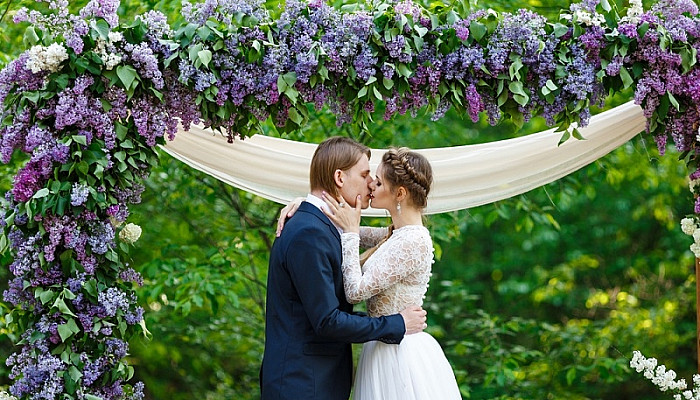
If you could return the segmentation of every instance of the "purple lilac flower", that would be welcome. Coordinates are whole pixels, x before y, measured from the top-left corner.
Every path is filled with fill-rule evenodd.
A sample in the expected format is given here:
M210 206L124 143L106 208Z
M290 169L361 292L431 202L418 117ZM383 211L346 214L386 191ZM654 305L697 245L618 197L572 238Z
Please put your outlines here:
M570 5L570 11L574 12L579 10L583 10L591 13L595 13L597 5L600 3L600 0L584 0L579 3L577 3Z
M98 136L104 139L106 148L110 149L115 146L116 136L114 129L114 125L109 116L104 110L101 100L95 97L88 88L94 83L94 79L90 76L81 76L75 79L74 86L66 89L58 94L58 102L55 109L55 117L54 129L61 130L69 126L74 126L79 129L96 132Z
M376 73L375 66L378 61L377 57L373 56L372 52L369 46L365 46L359 55L355 59L353 64L358 76L361 80L366 82L369 78L374 76Z
M87 241L94 253L99 254L105 254L114 244L115 232L110 222L94 222L89 224L88 225L89 235Z
M605 48L606 41L604 36L605 32L603 28L598 26L592 26L587 28L585 33L577 38L587 51L589 61L595 62L599 62L599 56L601 49Z
M114 287L111 287L103 292L98 293L98 301L104 312L105 316L110 317L115 317L118 310L127 311L129 306L129 302L125 293Z
M84 184L74 183L72 188L71 195L71 205L76 206L80 206L86 202L89 194L89 186Z
M121 272L119 276L123 281L127 282L131 282L135 283L139 286L143 286L144 281L143 278L140 273L139 273L132 268L127 268L127 269Z
M264 5L264 1L260 0L206 0L200 3L193 4L186 0L182 2L182 8L181 12L186 21L194 24L203 25L209 19L222 22L226 24L234 23L231 18L239 13L252 16L262 23L270 21L270 17Z
M117 12L121 0L90 0L84 8L80 10L80 16L85 19L92 17L104 18L112 28L118 26L119 22Z
M128 43L124 46L124 50L128 53L128 57L141 76L144 78L151 79L156 89L162 89L164 85L162 74L158 62L158 58L154 55L153 51L147 44L143 42L135 45Z
M155 146L157 139L167 134L172 141L177 130L177 120L170 115L167 106L153 96L145 95L133 102L132 111L132 116L138 132L142 136L146 138L146 143L150 146Z
M618 26L618 32L630 38L637 38L638 36L637 26L633 24L629 23L623 23Z
M63 391L63 380L59 373L67 370L67 366L57 357L52 355L47 351L40 351L36 353L37 348L49 349L45 340L39 340L30 345L24 345L20 351L11 355L5 363L11 368L10 379L15 379L14 384L10 388L10 393L17 397L31 396L37 399L52 399L57 398ZM32 332L31 329L26 332Z

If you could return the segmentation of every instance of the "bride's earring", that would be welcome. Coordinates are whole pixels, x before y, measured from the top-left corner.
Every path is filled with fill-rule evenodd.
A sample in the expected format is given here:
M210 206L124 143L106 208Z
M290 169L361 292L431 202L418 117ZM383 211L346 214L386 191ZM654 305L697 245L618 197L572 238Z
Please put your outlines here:
M400 216L401 213L401 205L399 201L397 204L397 211Z

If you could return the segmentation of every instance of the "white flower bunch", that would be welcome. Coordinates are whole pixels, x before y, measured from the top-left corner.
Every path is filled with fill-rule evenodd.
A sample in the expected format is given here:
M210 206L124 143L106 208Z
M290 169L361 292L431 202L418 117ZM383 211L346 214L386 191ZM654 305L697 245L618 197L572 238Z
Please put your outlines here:
M634 368L638 373L642 373L663 392L670 390L678 392L674 396L674 400L700 400L700 375L696 374L693 377L694 388L691 390L687 390L687 384L685 379L675 380L677 375L674 370L666 369L665 365L658 365L658 361L654 358L645 358L640 351L636 350L633 353L633 357L630 363L630 367Z
M119 64L122 60L122 56L116 53L113 44L123 40L123 35L118 32L109 32L108 41L101 39L97 39L95 51L100 57L104 61L106 70L111 70Z
M639 18L644 12L642 0L630 0L629 5L626 16L620 19L620 23L627 22L636 25L639 23Z
M696 140L700 142L700 126L699 124L697 133L696 137Z
M694 243L690 247L690 249L694 254L697 258L700 258L700 230L698 226L698 222L696 218L692 217L686 217L681 220L681 228L682 232L693 237Z
M700 179L693 179L689 180L689 188L691 192L691 193L696 194L700 194L700 193L698 193L698 188L700 188Z
M127 223L124 227L119 234L119 238L124 242L130 244L134 244L140 237L142 233L142 228L138 225L131 223Z
M5 391L0 391L0 400L17 400L17 398L11 395Z
M36 45L31 48L28 53L29 57L26 63L26 67L30 69L34 74L43 71L56 72L63 61L68 59L68 54L66 49L62 44L54 43L47 47L39 45Z
M585 10L577 10L575 13L576 20L587 26L600 26L606 22L604 16L598 13L593 14Z

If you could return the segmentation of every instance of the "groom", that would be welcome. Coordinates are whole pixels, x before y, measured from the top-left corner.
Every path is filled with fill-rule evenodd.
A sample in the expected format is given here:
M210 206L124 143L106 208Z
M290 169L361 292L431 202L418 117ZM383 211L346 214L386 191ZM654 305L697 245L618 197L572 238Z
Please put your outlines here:
M336 137L325 140L319 145L311 161L310 174L311 192L292 218L288 220L280 237L275 240L271 252L268 276L265 348L260 376L262 400L300 399L347 400L350 394L352 382L352 360L351 343L379 340L391 344L399 344L405 335L422 331L425 327L425 311L418 306L410 307L398 314L376 318L372 318L355 314L345 297L341 270L342 254L339 229L319 210L326 205L321 199L323 191L335 197L342 197L348 206L355 207L355 201L361 201L362 208L368 208L370 191L369 148L348 138Z

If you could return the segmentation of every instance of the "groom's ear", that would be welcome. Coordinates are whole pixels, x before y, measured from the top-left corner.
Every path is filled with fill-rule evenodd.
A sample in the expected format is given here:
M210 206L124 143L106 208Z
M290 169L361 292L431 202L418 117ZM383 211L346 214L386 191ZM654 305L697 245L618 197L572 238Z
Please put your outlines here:
M333 175L333 179L337 187L339 187L339 188L343 186L344 178L344 174L342 170L338 169L336 169Z

